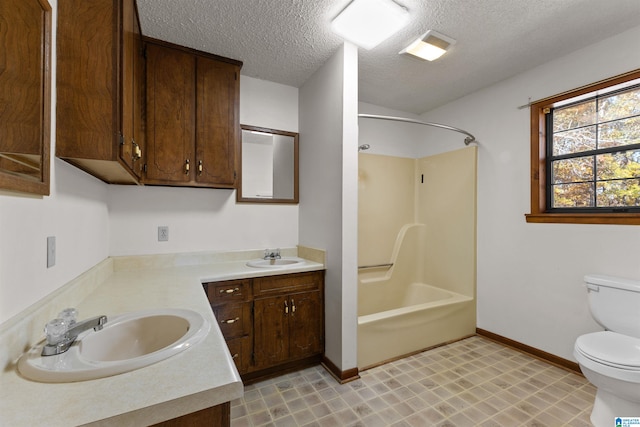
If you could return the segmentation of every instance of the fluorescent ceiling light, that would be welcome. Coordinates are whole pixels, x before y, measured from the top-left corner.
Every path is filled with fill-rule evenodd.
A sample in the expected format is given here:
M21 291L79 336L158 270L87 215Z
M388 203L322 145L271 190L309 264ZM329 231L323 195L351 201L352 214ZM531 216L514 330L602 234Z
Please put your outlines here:
M371 49L395 33L408 22L409 16L407 9L390 0L353 0L332 22L333 31L345 39L367 50Z
M432 61L438 58L444 54L450 46L457 42L453 39L431 30L430 30L412 43L406 48L399 52L401 54L410 54L425 60Z

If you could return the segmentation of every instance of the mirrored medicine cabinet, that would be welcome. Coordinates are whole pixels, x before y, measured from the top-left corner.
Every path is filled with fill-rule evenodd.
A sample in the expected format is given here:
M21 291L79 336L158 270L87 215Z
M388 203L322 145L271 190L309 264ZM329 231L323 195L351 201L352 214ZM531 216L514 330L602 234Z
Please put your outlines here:
M297 204L299 200L298 191L298 170L299 166L298 155L298 133L246 125L241 125L242 135L239 152L240 166L237 195L237 202L260 203L274 203Z
M49 194L50 139L51 43L51 7L46 0L25 0L21 1L0 1L0 190L45 195Z

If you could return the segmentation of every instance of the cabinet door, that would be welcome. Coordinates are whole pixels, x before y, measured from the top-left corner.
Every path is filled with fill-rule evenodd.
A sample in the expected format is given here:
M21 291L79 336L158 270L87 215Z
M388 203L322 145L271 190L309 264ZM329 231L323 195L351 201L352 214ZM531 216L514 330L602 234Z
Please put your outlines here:
M289 342L290 358L295 359L302 358L316 354L321 353L323 349L323 336L322 332L323 326L323 309L321 295L320 291L314 291L289 295L291 311L289 321Z
M271 298L255 299L254 304L254 369L266 368L288 360L289 353L288 348L289 344L288 337L289 301L288 296L269 297Z
M57 43L57 60L56 153L58 157L71 158L109 160L116 160L117 154L114 149L118 139L119 122L117 102L115 98L118 93L117 80L114 75L118 66L115 54L119 49L113 20L117 13L116 4L113 0L92 1L66 0L58 3Z
M197 57L197 108L196 165L197 171L195 179L199 183L231 188L235 186L236 143L238 136L239 121L238 114L239 80L239 66L203 57Z
M139 179L141 175L141 157L144 144L144 126L143 122L144 116L144 59L141 53L142 46L140 28L136 13L134 0L122 0L122 13L123 44L122 49L122 81L121 106L122 122L120 150L119 156L121 160L135 175Z
M134 114L135 66L135 40L134 25L135 13L133 0L122 0L122 27L123 31L122 64L121 111L122 117L121 137L119 154L121 160L129 169L134 170L133 154Z
M143 45L141 35L141 31L137 14L134 13L134 72L133 87L134 91L133 108L133 113L134 117L132 153L133 161L133 170L136 176L140 179L142 176L143 160L146 148L145 140L146 124L145 122L146 118L145 110L146 106L145 75L145 60L143 54Z
M147 44L147 124L148 128L146 144L146 168L145 182L154 183L177 183L190 181L193 165L195 106L195 57L185 52L152 44Z

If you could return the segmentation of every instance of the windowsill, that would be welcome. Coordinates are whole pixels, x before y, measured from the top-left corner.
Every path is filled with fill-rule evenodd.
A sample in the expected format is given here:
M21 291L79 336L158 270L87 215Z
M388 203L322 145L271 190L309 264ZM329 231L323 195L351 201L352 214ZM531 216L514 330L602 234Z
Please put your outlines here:
M640 225L640 214L636 213L611 213L607 214L599 213L588 214L582 213L537 213L533 214L525 214L526 223L563 223L586 224L604 224L627 225Z

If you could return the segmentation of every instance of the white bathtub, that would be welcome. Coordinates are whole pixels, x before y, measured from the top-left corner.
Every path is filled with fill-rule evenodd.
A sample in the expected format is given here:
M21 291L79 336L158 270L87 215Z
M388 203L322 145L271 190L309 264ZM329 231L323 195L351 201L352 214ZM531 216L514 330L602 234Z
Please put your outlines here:
M475 334L475 303L474 298L422 283L412 283L405 285L392 284L387 280L372 280L360 281L359 289L358 344L358 366L361 370L444 343Z

